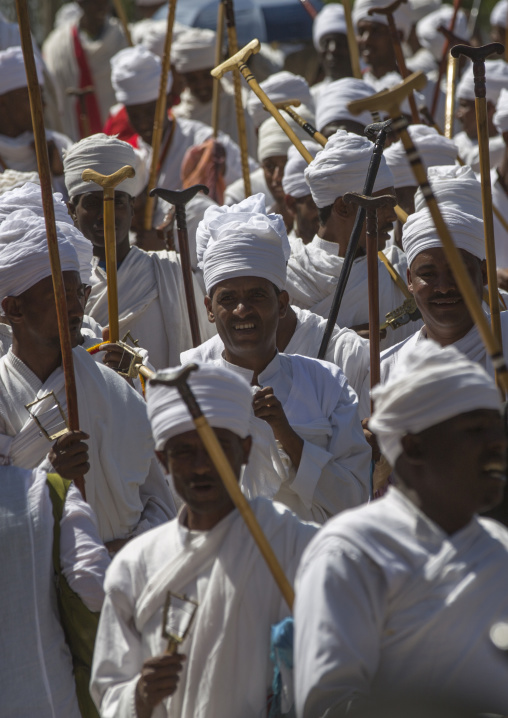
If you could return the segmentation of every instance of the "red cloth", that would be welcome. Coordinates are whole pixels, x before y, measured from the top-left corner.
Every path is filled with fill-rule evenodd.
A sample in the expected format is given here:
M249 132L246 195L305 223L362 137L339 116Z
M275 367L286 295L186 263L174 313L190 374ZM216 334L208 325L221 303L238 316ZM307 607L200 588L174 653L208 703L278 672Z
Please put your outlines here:
M112 135L118 135L119 139L129 143L136 148L138 147L138 136L131 124L130 124L126 109L122 106L120 110L114 114L110 114L104 126L103 131L105 134Z
M79 34L77 26L73 26L71 31L74 45L74 49L79 71L79 90L94 85L93 77L91 73L86 55L79 38ZM95 91L85 95L85 105L91 134L101 132L102 124L98 102ZM80 100L76 98L76 110L81 139L85 136L84 127L83 129L81 121Z

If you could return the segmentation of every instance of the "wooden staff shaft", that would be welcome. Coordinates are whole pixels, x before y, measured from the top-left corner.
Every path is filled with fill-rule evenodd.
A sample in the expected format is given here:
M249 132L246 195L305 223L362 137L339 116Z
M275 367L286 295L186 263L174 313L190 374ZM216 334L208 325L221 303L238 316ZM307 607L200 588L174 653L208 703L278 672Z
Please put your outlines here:
M128 19L123 5L121 0L113 0L113 5L116 13L121 24L129 46L133 46L133 42L128 25Z
M193 347L196 348L201 344L201 340L193 284L191 262L189 250L188 235L185 205L175 205L179 248L187 307Z
M380 382L380 336L379 305L379 284L378 261L377 222L376 210L368 210L366 217L366 244L368 279L369 334L370 352L370 385L371 389ZM371 414L374 407L371 399Z
M41 186L41 191L53 285L64 376L69 429L79 430L79 418L71 339L69 329L66 297L59 254L55 220L50 166L44 125L43 106L34 57L27 4L26 0L16 0L16 6L26 73L38 169ZM86 500L84 477L75 478L75 484L80 491L84 500Z
M107 285L108 308L109 342L114 343L119 340L119 319L118 296L117 271L116 236L115 223L115 192L114 188L104 188L103 202L104 204L104 227Z
M445 105L445 115L444 136L449 139L453 139L453 135L455 100L455 89L458 60L451 55L448 56L447 75L446 102Z
M311 137L316 141L323 147L327 144L327 138L308 122L291 107L286 105L283 109L284 109L291 118Z
M391 36L397 64L400 73L403 79L407 78L410 74L406 65L400 40L395 22L392 14L388 14L386 15ZM418 124L421 122L413 91L408 94L408 99L413 123Z
M220 1L218 5L217 22L216 45L215 66L218 66L222 61L222 53L224 30L224 4ZM214 138L217 138L219 127L220 94L221 88L220 79L214 77L213 84L212 113L212 126Z
M241 157L242 173L244 184L244 192L246 197L250 196L252 193L248 155L247 138L245 118L242 99L241 80L238 67L233 70L233 78L236 116L237 116L238 137ZM238 45L235 20L233 0L223 0L226 21L229 50L230 57L238 52Z
M344 13L346 22L348 47L353 77L358 79L362 79L359 55L359 50L352 17L351 6L350 0L342 0L342 4L344 9Z
M169 0L169 4L166 33L165 40L158 97L156 106L152 138L152 159L149 180L147 190L148 194L145 206L144 223L144 230L150 230L152 226L155 197L150 196L150 192L156 185L158 174L159 156L162 137L167 109L167 81L169 73L171 54L172 35L175 17L176 6L177 0Z
M441 82L443 76L447 65L447 59L450 48L450 40L447 36L444 41L443 49L439 67L438 78L434 90L431 107L431 114L435 115L437 108ZM454 0L453 7L453 14L448 29L451 33L454 31L456 20L461 4L462 0Z

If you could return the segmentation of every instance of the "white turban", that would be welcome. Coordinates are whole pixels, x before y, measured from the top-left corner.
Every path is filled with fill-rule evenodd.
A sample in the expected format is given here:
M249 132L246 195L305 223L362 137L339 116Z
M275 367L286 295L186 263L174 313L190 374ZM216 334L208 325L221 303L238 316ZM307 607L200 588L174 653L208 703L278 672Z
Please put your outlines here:
M342 120L349 120L365 126L373 122L371 113L366 111L357 115L352 115L347 107L350 102L372 96L377 91L363 80L347 77L325 84L319 94L316 103L316 127L320 132L329 123Z
M314 111L314 102L307 81L302 77L287 71L282 71L271 75L267 79L260 83L261 88L273 103L294 99L300 100L301 104L306 107L310 111ZM261 102L254 93L250 93L247 102L247 111L251 117L256 129L267 119L268 114ZM296 110L299 114L303 107L299 107Z
M140 44L157 56L162 57L164 50L167 25L167 20L155 20L151 18L147 18L134 24L131 28L131 36L134 44ZM173 42L182 32L187 31L188 28L180 23L175 22L173 26Z
M111 71L111 80L117 102L122 103L127 106L148 103L158 99L161 71L161 59L141 44L123 49L116 54L110 59ZM172 75L168 72L166 95L170 91L172 84Z
M136 174L133 178L125 180L116 187L116 191L123 191L134 197L142 190L144 183L139 187L141 179L137 171L142 163L140 153L136 153L132 145L120 140L115 136L109 136L101 133L90 136L72 145L70 149L64 152L63 164L66 188L71 199L80 194L95 191L102 191L101 187L93 182L85 182L82 178L82 174L85 169L92 169L104 175L110 175L127 165L134 167ZM140 175L144 174L143 168Z
M369 8L380 7L378 0L356 0L352 10L352 15L354 26L357 27L359 21L362 20L379 23L384 25L388 25L387 16L383 14L378 14L368 15ZM401 31L404 38L407 38L413 24L413 19L410 2L401 4L394 14L394 19L397 29Z
M187 73L202 70L211 69L215 67L215 59L216 33L210 29L190 28L173 40L171 51L171 55L172 61L177 71L183 73Z
M39 282L52 274L50 264L45 222L44 218L27 209L23 209L13 212L0 226L0 301L9 296L18 296ZM70 238L69 224L56 222L58 246L62 271L80 271L77 252Z
M427 172L427 178L438 203L445 204L482 219L483 215L481 192L481 185L470 165L445 165L430 167ZM415 212L419 211L427 206L423 193L419 188L415 195Z
M408 130L413 143L419 154L425 169L437 165L450 165L456 160L458 149L453 141L441 135L433 128L423 125L410 125ZM387 163L393 174L396 188L416 186L418 182L415 178L405 150L400 139L385 150L384 155Z
M27 87L27 80L22 49L20 46L12 46L0 52L0 96L9 92L20 88ZM40 86L44 84L42 65L40 58L36 54L35 61L38 81Z
M242 438L249 435L249 423L252 411L252 396L249 384L244 378L226 368L196 362L199 368L188 376L187 382L209 424L215 428L227 429ZM169 439L196 428L187 407L176 388L163 385L154 385L148 381L146 395L148 416L150 421L156 450L163 450Z
M280 289L285 288L286 278L286 264L291 253L283 218L277 214L266 214L264 193L258 193L233 206L211 206L205 212L203 219L198 226L196 237L198 265L202 270L207 293L220 281L243 276L253 276L267 279Z
M461 211L454 207L441 205L440 210L456 247L466 251L481 260L485 258L484 226L482 220L472 215ZM410 267L417 255L426 250L434 248L443 248L430 213L429 209L422 209L409 216L403 228L402 239L403 249L406 254L408 267Z
M21 187L27 183L35 183L40 184L40 179L37 172L23 172L11 169L7 169L2 173L0 173L0 195L4 194L4 193L16 188Z
M442 25L448 28L454 12L452 5L443 5L443 6L427 15L416 24L416 33L421 46L430 51L436 60L441 60L445 38L443 34L437 30ZM456 20L454 30L455 35L464 40L469 40L470 36L467 30L467 19L465 13L459 9Z
M374 145L365 138L339 129L335 134L330 137L326 146L317 155L305 170L305 177L316 205L320 208L332 205L337 198L342 196L347 192L363 192L364 185L373 152ZM393 176L382 156L373 191L393 187Z
M89 283L92 271L92 245L74 225L62 196L61 193L53 193L53 202L55 218L66 238L72 242L77 253L79 262L79 270L81 278L84 283ZM41 188L39 184L31 183L26 183L21 187L15 188L0 195L0 224L6 221L13 213L23 209L29 210L38 216L44 218ZM68 225L67 229L62 225Z
M422 18L438 9L441 5L441 0L411 0L411 7L412 11L413 23L419 22Z
M282 184L285 194L295 198L301 198L309 195L310 191L309 187L305 179L304 172L308 165L306 161L294 145L289 148L288 155L288 159L284 169ZM302 142L306 148L314 158L321 149L321 145L311 140Z
M287 135L271 115L262 124L259 129L257 155L260 163L269 157L287 155L289 148L294 145ZM309 139L309 135L291 118L283 112L283 116L300 140ZM297 113L312 125L314 122L314 115L305 107L297 107Z
M343 5L336 3L332 3L324 7L315 17L313 23L313 39L314 47L318 53L321 49L320 44L322 37L330 33L337 34L347 35L347 27Z
M408 434L417 434L456 416L480 409L501 410L499 393L494 382L477 362L473 362L452 346L442 347L430 340L418 343L407 355L405 363L401 364L385 384L378 384L372 391L375 409L368 425L376 436L382 453L392 467L403 451L401 439Z
M493 117L493 122L500 135L508 131L508 88L502 88L497 101L496 110Z
M508 0L502 0L496 4L491 12L490 18L490 22L491 26L499 26L505 28L507 23L508 15Z
M491 60L485 62L486 78L486 99L496 105L502 89L508 87L508 64L502 60ZM475 101L474 86L474 76L472 63L470 63L464 72L457 86L456 95L458 99L470 100Z

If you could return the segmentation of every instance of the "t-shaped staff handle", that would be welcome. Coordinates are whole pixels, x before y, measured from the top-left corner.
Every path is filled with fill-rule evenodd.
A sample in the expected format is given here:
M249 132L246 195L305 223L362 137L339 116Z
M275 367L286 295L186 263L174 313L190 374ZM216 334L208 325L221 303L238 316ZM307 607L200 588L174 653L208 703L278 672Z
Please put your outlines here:
M313 139L318 142L321 146L325 146L327 142L327 138L320 132L309 122L296 112L292 107L299 107L301 104L300 100L294 99L290 99L273 103L277 110L283 110Z
M475 98L486 98L486 92L485 62L486 58L493 54L504 54L504 46L500 43L491 43L480 47L474 47L466 45L456 45L450 50L452 57L457 58L462 55L472 60L473 64Z
M383 111L388 113L392 120L399 118L401 114L400 106L408 95L415 90L421 90L425 85L427 81L423 72L415 72L410 75L402 82L392 87L388 90L384 90L369 97L354 101L348 104L348 109L354 114L359 114L364 111ZM393 129L396 129L394 122Z
M313 158L309 152L272 102L261 88L246 63L250 56L260 51L260 43L258 39L253 39L239 51L211 71L212 76L221 79L224 74L237 68L263 105L267 109L301 154L308 163L312 162Z
M92 169L83 170L82 177L83 181L93 182L103 188L104 216L104 228L107 282L108 308L109 338L112 343L119 341L119 320L116 251L115 213L114 203L115 189L122 181L136 176L133 166L126 165L110 175L104 175Z
M389 119L384 121L378 122L374 122L366 126L364 130L364 133L370 141L375 141L380 133L382 130L386 135L393 131L392 125L392 121L393 120Z
M160 384L176 388L179 392L191 415L197 431L205 447L216 470L220 476L229 495L245 522L254 540L258 546L288 606L292 610L294 599L294 592L274 552L260 526L249 503L240 488L238 481L213 429L206 419L188 383L189 374L198 370L197 364L188 364L174 371L163 370L157 373L150 383L155 385Z

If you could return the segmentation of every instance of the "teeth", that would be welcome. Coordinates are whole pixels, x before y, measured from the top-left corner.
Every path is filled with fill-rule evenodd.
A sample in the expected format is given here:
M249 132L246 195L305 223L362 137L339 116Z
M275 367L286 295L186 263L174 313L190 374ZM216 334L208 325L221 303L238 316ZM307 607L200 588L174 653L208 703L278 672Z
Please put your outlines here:
M253 323L249 323L247 324L235 325L235 329L240 330L247 329L251 329L255 328L255 325Z

